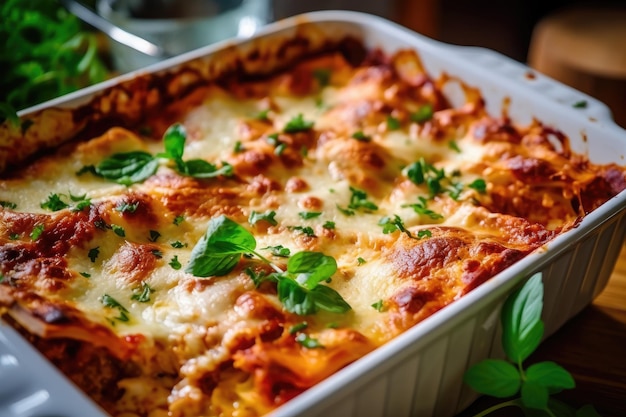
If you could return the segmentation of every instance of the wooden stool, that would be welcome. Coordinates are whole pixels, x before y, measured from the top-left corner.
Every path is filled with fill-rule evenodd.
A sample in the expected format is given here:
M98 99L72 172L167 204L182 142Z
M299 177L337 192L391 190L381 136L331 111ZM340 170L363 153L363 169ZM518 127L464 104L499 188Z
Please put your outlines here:
M543 19L534 27L529 49L528 60L529 65L540 72L595 97L609 106L617 123L626 128L626 7L621 8L597 7L579 7L562 10Z

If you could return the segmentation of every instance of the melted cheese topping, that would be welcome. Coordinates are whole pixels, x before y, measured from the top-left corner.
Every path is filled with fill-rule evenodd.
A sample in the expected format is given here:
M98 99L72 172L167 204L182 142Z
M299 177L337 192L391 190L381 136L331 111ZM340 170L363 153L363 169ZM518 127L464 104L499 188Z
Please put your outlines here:
M625 188L624 168L594 165L567 150L566 142L556 148L547 137L552 131L538 123L522 128L486 114L476 91L467 88L467 104L451 109L439 91L444 81L429 80L414 52L402 51L388 61L352 67L338 55L329 55L302 62L290 72L259 82L244 83L229 91L211 85L202 102L178 118L187 133L183 158L233 165L234 175L201 180L180 174L173 163L162 159L156 172L144 181L126 187L81 170L120 152L143 151L155 156L164 151L157 123L149 136L116 126L103 135L40 158L0 182L0 249L1 269L0 302L17 322L44 339L73 339L105 349L114 357L133 361L134 370L122 369L113 378L119 389L115 394L93 395L113 414L192 416L264 414L442 308L570 227L608 198ZM268 248L281 245L292 252L318 251L334 258L339 268L327 285L337 291L352 308L345 314L323 312L303 317L284 309L271 282L257 287L245 271L247 267L260 271L269 268L257 259L242 258L234 270L225 276L195 277L184 269L210 220L223 214L255 235L258 251L284 269L288 260L272 255ZM275 224L248 221L251 213L274 213ZM54 194L70 206L53 211L45 204ZM298 117L313 126L291 133L287 126ZM315 75L318 70L329 71L330 85L320 84ZM298 334L305 334L321 347L299 344ZM420 182L410 171L419 165L427 179ZM396 223L389 231L383 228L385 219ZM303 219L304 212L320 213L315 218ZM77 203L87 200L88 206L77 210Z

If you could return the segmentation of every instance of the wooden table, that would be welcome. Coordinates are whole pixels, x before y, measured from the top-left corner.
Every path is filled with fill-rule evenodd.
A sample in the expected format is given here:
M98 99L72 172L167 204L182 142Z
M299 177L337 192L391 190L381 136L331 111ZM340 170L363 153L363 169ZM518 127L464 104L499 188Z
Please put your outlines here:
M594 302L543 343L540 347L526 362L526 366L534 362L549 360L556 362L572 373L577 385L575 389L562 392L557 398L578 408L586 404L592 404L603 417L626 417L626 243L622 248L618 262L606 288ZM472 416L497 402L490 398L480 398L467 410L457 417L464 417ZM514 408L508 408L491 416L522 416Z

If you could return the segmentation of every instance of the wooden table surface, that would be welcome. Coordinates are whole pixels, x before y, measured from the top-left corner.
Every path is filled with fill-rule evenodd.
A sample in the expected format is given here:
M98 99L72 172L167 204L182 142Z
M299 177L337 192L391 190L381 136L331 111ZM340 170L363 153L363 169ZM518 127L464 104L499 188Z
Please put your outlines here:
M575 389L563 392L555 397L577 408L591 403L603 417L626 417L626 244L624 244L614 271L606 288L595 301L543 343L539 348L527 361L525 365L540 361L551 360L561 365L573 375L577 385ZM472 416L499 401L484 397L479 399L467 410L457 417L467 417ZM491 416L522 416L511 407Z

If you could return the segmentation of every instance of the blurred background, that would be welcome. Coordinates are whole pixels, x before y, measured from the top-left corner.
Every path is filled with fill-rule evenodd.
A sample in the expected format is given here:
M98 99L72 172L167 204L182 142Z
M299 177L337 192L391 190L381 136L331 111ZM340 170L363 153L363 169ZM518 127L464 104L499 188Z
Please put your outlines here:
M0 113L6 104L18 110L99 81L110 76L146 66L157 59L133 51L117 42L112 42L92 25L78 21L71 6L77 4L127 30L168 49L170 56L226 38L251 36L266 23L309 11L338 9L353 10L374 14L396 22L424 35L451 44L485 47L501 53L601 100L610 107L618 124L626 127L626 0L390 0L79 0L0 0Z

